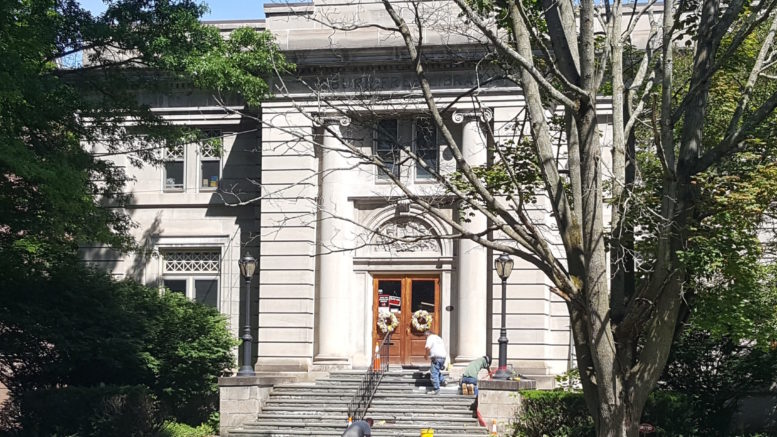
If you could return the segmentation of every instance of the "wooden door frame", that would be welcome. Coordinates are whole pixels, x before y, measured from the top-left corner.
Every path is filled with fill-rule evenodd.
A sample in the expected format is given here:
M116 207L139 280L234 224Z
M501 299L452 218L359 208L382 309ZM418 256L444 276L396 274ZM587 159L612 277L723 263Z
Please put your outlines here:
M435 273L387 273L385 274L373 274L372 342L374 344L380 339L377 330L377 319L379 299L378 298L378 282L384 280L391 280L400 281L402 293L401 302L401 317L398 328L407 329L403 334L403 340L400 344L400 362L404 364L403 357L409 356L410 351L405 351L409 343L410 328L412 313L411 311L404 311L405 308L411 308L412 302L411 298L412 290L411 283L415 280L429 280L434 281L435 285L434 297L435 299L435 311L433 315L433 322L432 331L439 335L441 326L442 305L441 298L441 288L440 284L442 275Z

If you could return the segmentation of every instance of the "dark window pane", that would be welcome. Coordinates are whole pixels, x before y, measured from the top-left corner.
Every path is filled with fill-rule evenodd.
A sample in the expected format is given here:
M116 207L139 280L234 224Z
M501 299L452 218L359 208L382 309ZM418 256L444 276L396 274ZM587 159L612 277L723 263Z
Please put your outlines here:
M220 162L215 160L210 160L206 161L201 161L201 187L204 188L216 189L218 187Z
M169 161L165 163L165 189L172 190L182 190L184 185L184 165L183 161Z
M379 121L377 128L376 153L379 158L384 162L386 166L392 173L395 177L399 175L400 149L397 139L397 131L398 123L396 119L388 119ZM378 177L382 179L386 179L389 177L382 171L378 171Z
M186 293L186 279L177 279L173 280L169 279L164 279L164 287L172 291L181 293L185 295Z
M217 307L218 301L218 281L214 279L208 280L195 280L195 300L200 303L213 307Z
M415 280L412 283L412 301L411 306L413 312L423 309L433 314L435 310L435 281Z
M416 120L415 147L415 152L419 159L426 163L435 173L438 169L439 146L437 140L436 128L430 119L425 118ZM416 163L416 178L427 179L432 177L431 173L422 167L420 163Z

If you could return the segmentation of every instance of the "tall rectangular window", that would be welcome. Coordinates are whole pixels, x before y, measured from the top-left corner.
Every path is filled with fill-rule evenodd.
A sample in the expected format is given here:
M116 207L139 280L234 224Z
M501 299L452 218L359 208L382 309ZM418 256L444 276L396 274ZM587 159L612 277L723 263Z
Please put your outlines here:
M184 145L178 145L165 150L164 175L164 191L183 191L184 189L185 172L184 159Z
M200 303L217 308L219 300L220 251L216 250L167 250L162 252L163 264L163 286L172 292L179 292L188 298Z
M221 159L223 146L222 133L220 130L208 130L204 132L205 139L200 143L200 187L201 191L214 190L218 188L221 177Z
M438 173L439 155L439 145L437 139L437 129L431 119L427 118L420 118L415 121L415 153L419 160L424 162L434 173ZM422 166L420 162L416 162L416 178L421 179L429 179L433 178L433 174Z
M375 147L375 153L380 158L387 168L395 177L399 177L400 165L400 155L401 149L398 143L398 120L394 119L385 119L379 121L377 125L377 129ZM378 179L388 179L389 177L382 170L378 170Z

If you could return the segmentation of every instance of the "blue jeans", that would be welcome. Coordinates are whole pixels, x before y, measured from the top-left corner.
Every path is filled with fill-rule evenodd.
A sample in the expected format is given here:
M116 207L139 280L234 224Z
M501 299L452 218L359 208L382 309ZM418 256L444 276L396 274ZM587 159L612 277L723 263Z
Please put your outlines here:
M431 358L430 372L432 384L435 391L440 389L440 382L441 372L444 366L445 358Z
M461 384L473 384L474 386L474 395L477 396L478 392L478 381L476 378L468 377L462 377L461 380Z

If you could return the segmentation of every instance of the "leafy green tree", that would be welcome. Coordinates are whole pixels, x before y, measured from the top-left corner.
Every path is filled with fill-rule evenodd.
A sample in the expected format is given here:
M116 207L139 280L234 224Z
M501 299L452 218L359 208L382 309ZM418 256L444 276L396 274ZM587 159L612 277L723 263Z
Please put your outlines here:
M107 10L98 17L82 9L76 0L8 0L0 5L0 127L0 259L27 269L41 268L61 257L73 256L79 242L89 241L124 248L132 245L127 233L131 223L121 208L128 199L119 193L127 177L122 169L90 153L85 144L101 144L111 153L125 153L133 163L156 160L160 148L192 139L194 132L167 124L138 98L149 92L165 94L174 80L185 80L212 91L224 99L236 95L252 106L269 93L264 77L274 68L285 68L284 60L277 51L269 34L247 29L236 30L228 41L220 36L218 29L198 22L206 6L191 0L107 0ZM110 199L111 208L102 208L100 200ZM124 127L127 120L132 120L133 128Z

